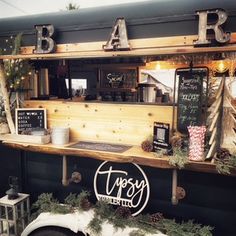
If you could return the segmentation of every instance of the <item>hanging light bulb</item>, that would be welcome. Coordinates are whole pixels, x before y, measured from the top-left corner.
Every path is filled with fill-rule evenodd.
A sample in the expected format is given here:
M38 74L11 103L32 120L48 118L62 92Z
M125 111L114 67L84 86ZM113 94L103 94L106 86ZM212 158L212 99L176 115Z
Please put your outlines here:
M223 73L228 70L228 68L226 64L223 60L220 60L216 68L218 72Z
M229 59L225 58L225 56L223 53L221 54L216 58L218 59L213 59L210 66L213 71L219 73L223 73L229 70L230 66L231 63Z
M160 70L161 68L160 62L157 62L155 68L155 70Z

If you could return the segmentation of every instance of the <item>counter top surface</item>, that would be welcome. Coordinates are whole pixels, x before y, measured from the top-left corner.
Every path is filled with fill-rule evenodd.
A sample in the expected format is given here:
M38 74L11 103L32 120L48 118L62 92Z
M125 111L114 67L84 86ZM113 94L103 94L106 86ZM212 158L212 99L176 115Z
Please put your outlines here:
M69 143L63 146L59 145L47 144L43 144L23 143L14 141L6 140L2 140L3 144L9 147L23 150L28 151L45 153L49 154L53 154L71 156L84 157L91 158L99 160L123 163L135 163L141 165L157 168L170 169L174 169L175 167L169 164L169 156L158 157L155 153L151 152L146 152L142 150L140 146L133 146L127 150L122 153L103 151L83 149L76 148L70 147L75 144L79 141ZM190 161L185 165L185 169L188 170L199 172L214 173L218 173L214 164L210 162L196 162ZM236 171L234 170L231 175L236 176Z

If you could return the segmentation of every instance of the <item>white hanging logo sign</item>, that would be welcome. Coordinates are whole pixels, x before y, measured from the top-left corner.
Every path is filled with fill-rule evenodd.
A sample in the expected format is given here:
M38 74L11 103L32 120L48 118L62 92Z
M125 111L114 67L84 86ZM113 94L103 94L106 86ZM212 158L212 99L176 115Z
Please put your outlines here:
M137 164L131 163L120 164L118 163L113 163L105 161L98 168L95 174L94 179L94 189L97 200L103 200L113 205L117 205L126 207L130 207L133 216L139 214L145 207L149 199L150 191L150 186L147 178L143 170Z

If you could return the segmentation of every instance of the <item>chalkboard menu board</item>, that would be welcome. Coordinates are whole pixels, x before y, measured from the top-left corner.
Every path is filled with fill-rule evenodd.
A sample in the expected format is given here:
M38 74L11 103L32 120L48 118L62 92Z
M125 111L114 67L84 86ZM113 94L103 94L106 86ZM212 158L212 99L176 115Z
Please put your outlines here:
M20 109L16 109L16 132L17 134L21 134L24 131L26 131L38 128L47 128L46 119L46 109L40 108L18 108Z
M187 133L187 126L193 126L202 125L202 112L203 90L203 84L204 78L206 78L208 73L207 69L199 69L201 68L193 69L189 68L189 69L178 70L176 74L179 78L178 87L178 93L177 116L177 130L183 133Z

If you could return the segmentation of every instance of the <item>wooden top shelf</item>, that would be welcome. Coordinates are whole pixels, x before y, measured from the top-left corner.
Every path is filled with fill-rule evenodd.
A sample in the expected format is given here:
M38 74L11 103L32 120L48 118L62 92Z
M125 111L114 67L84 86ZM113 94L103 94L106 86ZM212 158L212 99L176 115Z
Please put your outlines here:
M100 92L129 92L134 93L138 91L134 88L119 88L105 87L101 87L96 89Z
M24 143L9 141L3 141L3 144L9 147L27 151L37 152L51 154L63 155L83 157L96 159L98 160L115 162L124 163L134 163L142 165L156 168L169 169L174 169L175 167L169 164L169 157L167 156L162 158L156 157L154 153L150 152L144 152L141 148L137 146L133 146L128 150L122 153L118 153L102 151L81 149L69 147L77 142L72 142L65 146L59 146L51 144L46 144L40 145L38 144ZM215 168L215 164L207 162L197 162L189 161L189 163L185 165L185 170L200 172L211 173L218 173ZM236 172L234 169L231 174L232 176L236 176Z

